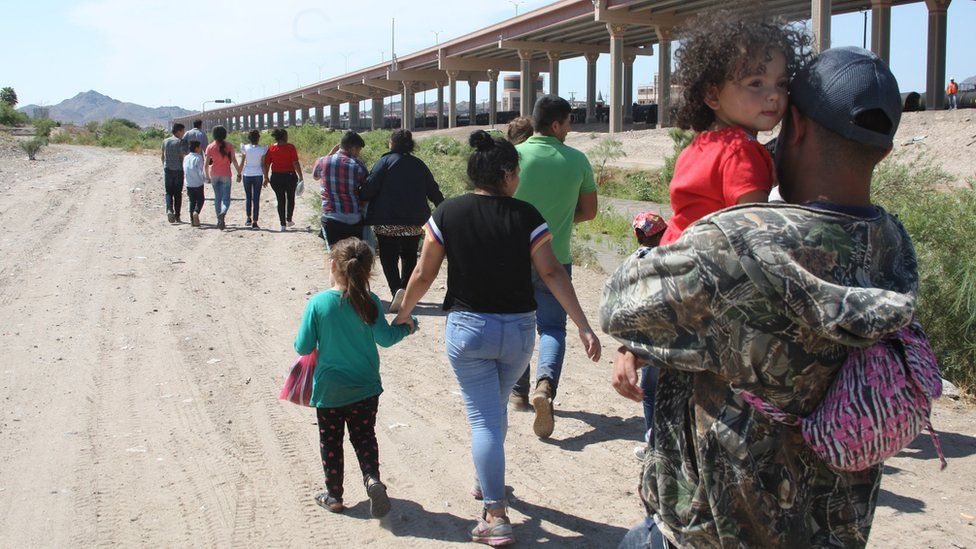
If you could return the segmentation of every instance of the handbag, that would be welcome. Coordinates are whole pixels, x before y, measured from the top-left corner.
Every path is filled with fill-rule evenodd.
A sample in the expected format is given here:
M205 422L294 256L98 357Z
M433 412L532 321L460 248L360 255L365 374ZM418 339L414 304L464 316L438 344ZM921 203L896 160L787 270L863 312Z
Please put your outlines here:
M852 349L822 400L812 414L802 417L788 413L748 391L733 387L733 391L762 415L778 423L799 427L806 445L833 469L841 471L863 471L898 453L923 430L929 430L943 470L947 466L938 437L930 422L932 400L941 397L942 387L938 364L927 338L918 322L913 320L909 325L865 348Z
M303 194L304 190L304 183L302 179L299 179L296 184L296 196L300 196Z
M298 356L294 361L286 376L285 381L278 396L279 400L285 400L298 405L311 407L310 400L312 395L314 375L317 357L317 350L313 350L310 354Z

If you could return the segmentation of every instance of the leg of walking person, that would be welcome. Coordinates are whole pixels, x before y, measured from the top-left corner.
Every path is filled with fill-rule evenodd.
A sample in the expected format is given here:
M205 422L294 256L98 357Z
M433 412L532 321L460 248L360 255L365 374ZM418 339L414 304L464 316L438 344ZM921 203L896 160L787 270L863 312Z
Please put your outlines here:
M663 536L651 517L647 517L645 521L632 528L623 538L616 549L670 549L671 546Z
M405 236L400 238L400 274L399 288L405 289L411 275L417 264L419 246L422 236Z
M286 209L285 200L286 198L284 180L287 176L286 174L278 173L272 173L270 179L270 183L276 197L277 211L281 227L285 229L286 223Z
M176 198L174 194L176 187L176 170L164 169L164 177L165 199L167 218L170 223L175 222L175 217L174 206Z
M220 196L219 188L220 186L220 179L217 177L212 177L211 180L212 189L214 194L213 202L215 211L215 215L219 218L221 211L221 207L219 198Z
M397 290L401 288L401 278L398 263L401 251L400 246L401 243L398 237L391 236L377 235L380 261L385 278L389 286L391 292L391 296L395 294Z
M222 194L221 198L222 204L222 213L225 217L229 211L229 209L231 202L232 185L230 177L226 177L224 183L222 187Z
M331 219L327 219L326 224L326 235L328 243L330 247L336 243L347 238L361 238L364 226L362 222L355 224L350 224L344 223Z
M558 301L538 275L533 271L534 296L537 304L537 329L539 336L539 349L536 373L537 382L535 390L532 394L531 401L535 414L533 428L536 435L541 438L548 438L554 430L554 421L553 404L557 391L565 354L566 327L567 315ZM567 272L571 277L571 265L563 265Z
M503 388L497 358L502 336L500 323L486 315L456 311L449 314L445 338L448 358L459 384L471 431L472 456L477 476L480 480L486 509L505 507L505 455L504 450L505 428L505 415L498 396Z
M260 201L263 179L261 176L256 176L252 184L252 198L253 202L252 206L252 210L250 210L253 226L257 228L260 209Z
M243 186L245 194L246 221L246 225L250 226L252 222L251 212L252 210L252 192L251 177L248 176L243 177Z
M378 396L374 396L355 403L346 407L345 415L348 427L350 441L355 451L363 477L364 483L373 478L378 480L380 476L379 469L378 446L375 431L376 418L378 407Z
M317 408L317 414L320 437L320 450L325 478L326 489L331 496L341 500L343 493L344 460L343 451L344 427L345 418L342 408Z
M292 179L285 185L286 208L286 222L287 226L293 226L293 214L295 207L295 203L297 183L297 177L292 173Z
M176 222L181 222L182 201L184 184L184 172L181 170L174 170L175 174L174 180L173 199L173 206Z

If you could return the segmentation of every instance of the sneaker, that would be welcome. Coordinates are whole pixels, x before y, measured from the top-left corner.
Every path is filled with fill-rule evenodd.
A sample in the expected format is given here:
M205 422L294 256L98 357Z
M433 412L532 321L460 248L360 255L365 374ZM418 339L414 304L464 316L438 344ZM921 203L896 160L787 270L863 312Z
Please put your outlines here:
M182 223L181 217L178 215L176 215L175 218L175 223L179 224Z
M531 409L529 402L528 395L524 395L514 391L510 394L509 403L514 411L526 412Z
M388 310L388 314L394 314L398 313L405 293L404 289L398 289L395 293L392 300Z
M252 226L252 220L251 218L247 218L245 222L245 226L249 227Z
M285 225L281 225L280 230L280 232L286 232L287 230L287 229Z
M646 455L646 446L638 446L633 449L633 453L635 457L639 462L644 462Z
M175 214L171 212L168 212L167 214L167 218L169 223L174 223L175 221Z
M507 517L495 517L491 525L484 519L480 519L477 526L471 531L472 541L486 544L490 546L500 546L513 544L515 541L511 523Z
M195 212L191 212L191 226L195 227L199 227L200 225L199 214Z
M254 222L251 226L252 230L259 230L260 228L258 224L259 223Z
M290 227L294 226L294 222L290 220L288 221L287 222L287 226Z
M532 396L531 402L535 412L535 419L533 425L533 430L538 437L544 439L550 437L554 429L554 421L551 385L549 379L542 379L537 382L536 389Z
M224 218L225 216L226 215L222 214L218 216L218 218L217 225L218 229L223 230L225 229L225 222Z
M381 518L387 515L390 509L390 501L387 494L385 485L378 480L370 479L367 489L367 494L370 500L370 512L372 517L377 518Z

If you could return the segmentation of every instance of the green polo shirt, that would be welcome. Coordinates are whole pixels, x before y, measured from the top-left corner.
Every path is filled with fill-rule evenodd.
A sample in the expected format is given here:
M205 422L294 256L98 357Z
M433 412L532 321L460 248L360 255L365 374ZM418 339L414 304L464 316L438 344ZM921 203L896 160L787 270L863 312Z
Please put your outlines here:
M520 155L520 181L514 197L532 204L543 216L553 237L552 245L556 258L563 264L571 264L570 243L574 218L579 198L582 193L597 192L591 164L585 154L549 136L534 136L516 147Z

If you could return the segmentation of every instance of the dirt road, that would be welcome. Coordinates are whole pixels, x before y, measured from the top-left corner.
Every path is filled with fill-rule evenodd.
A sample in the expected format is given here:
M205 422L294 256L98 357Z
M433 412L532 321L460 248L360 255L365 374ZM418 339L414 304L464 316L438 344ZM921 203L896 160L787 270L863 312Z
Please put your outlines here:
M346 502L353 507L341 517L324 512L311 499L323 486L312 411L275 400L307 295L328 286L320 240L306 230L284 233L243 230L243 203L236 185L227 231L166 224L158 157L105 149L53 146L35 164L0 151L0 511L0 546L164 545L169 546L451 546L463 543L480 506L467 495L472 476L466 423L455 383L443 355L443 319L436 306L442 289L425 298L421 334L381 353L384 384L378 427L383 475L394 501L393 511L381 524L369 518L354 459L347 459ZM638 466L631 453L642 426L639 405L618 398L607 383L609 364L587 364L577 341L571 341L553 440L541 443L532 435L530 416L514 414L508 446L508 483L514 491L512 516L521 546L612 547L643 512L634 493ZM972 481L976 468L976 413L962 404L939 405L934 422L942 430L951 468L940 474L925 438L889 465L872 539L874 546L976 547L976 502ZM575 276L585 310L594 319L603 276L582 270ZM272 193L262 203L264 227L276 226ZM202 216L207 224L215 218L209 200ZM381 277L376 278L376 293L389 297ZM301 220L311 217L311 208L300 203Z

